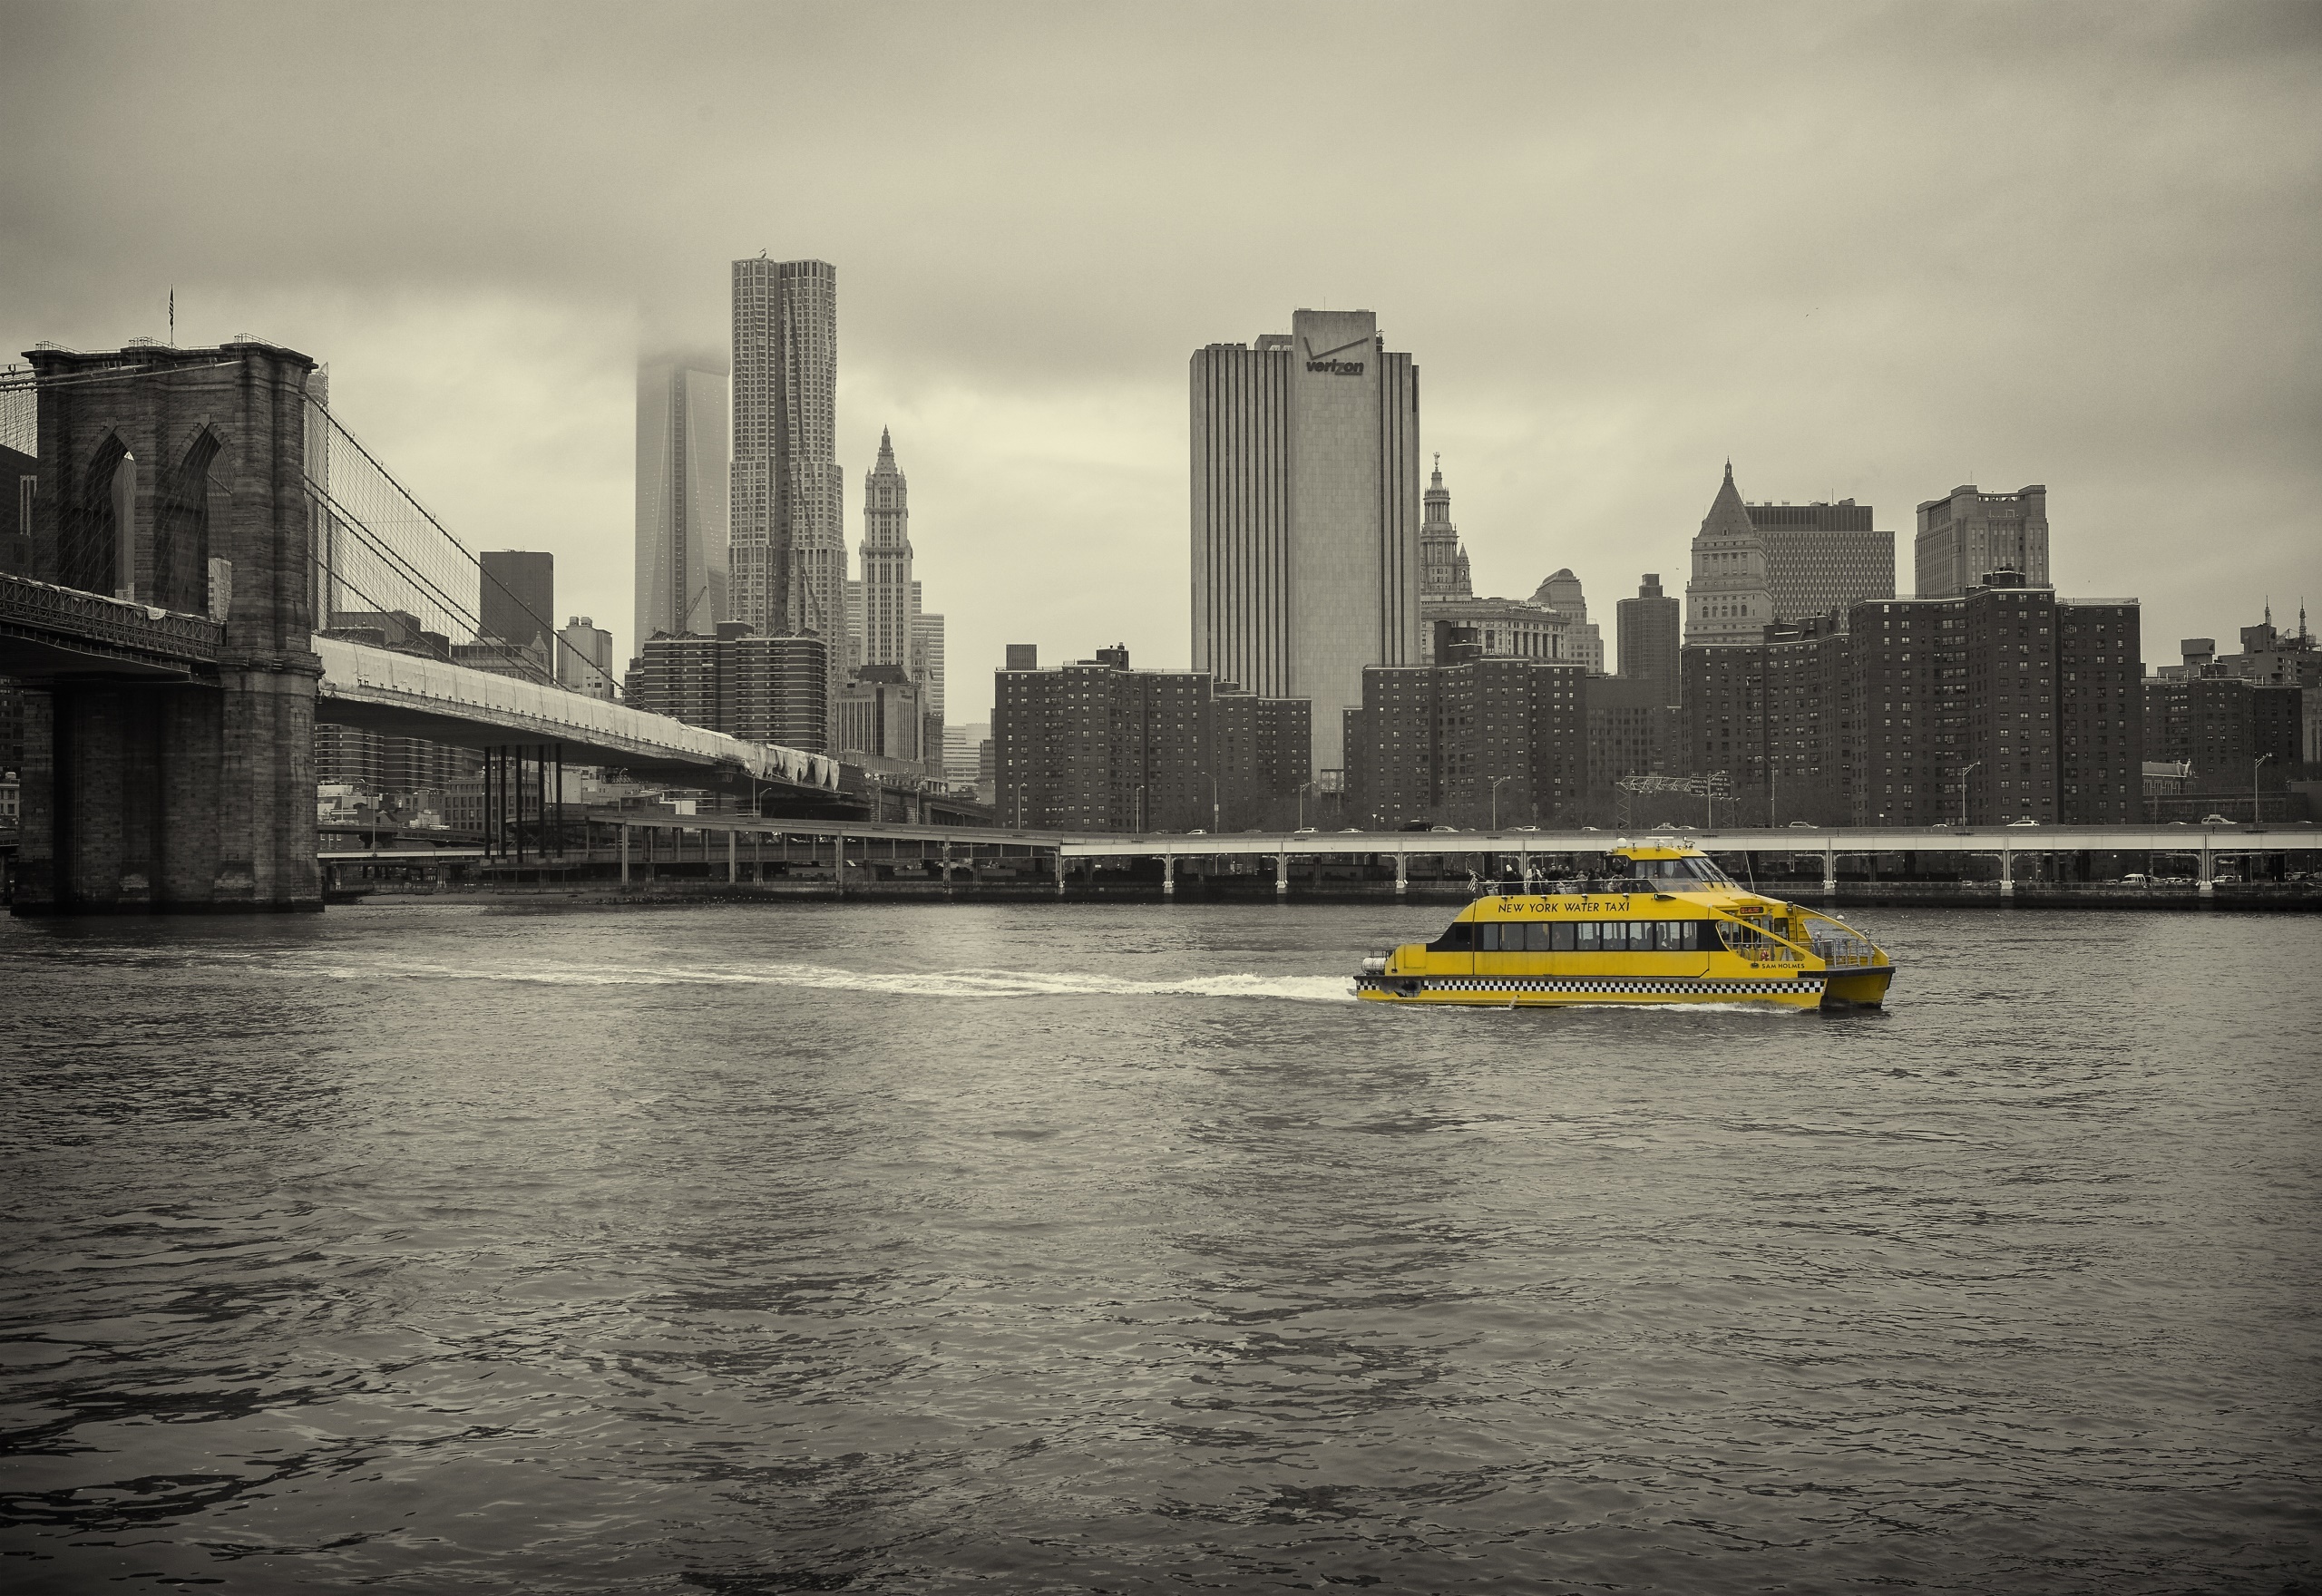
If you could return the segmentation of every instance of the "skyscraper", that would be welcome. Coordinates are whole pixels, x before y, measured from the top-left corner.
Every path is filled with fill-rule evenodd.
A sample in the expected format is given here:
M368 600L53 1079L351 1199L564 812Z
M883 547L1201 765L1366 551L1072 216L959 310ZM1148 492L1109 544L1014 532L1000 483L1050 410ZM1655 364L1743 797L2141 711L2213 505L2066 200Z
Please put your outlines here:
M479 641L494 639L517 645L541 644L544 657L552 657L555 647L553 555L544 552L502 550L481 552Z
M1663 595L1657 572L1643 575L1636 598L1619 600L1616 606L1617 667L1621 676L1653 683L1666 692L1658 703L1677 704L1683 606L1676 598Z
M1263 336L1254 345L1208 345L1190 357L1193 667L1262 696L1311 700L1313 774L1331 783L1343 774L1343 710L1361 705L1365 667L1411 663L1420 657L1420 502L1417 370L1409 355L1387 351L1371 311L1295 311L1291 333Z
M2044 484L2031 484L2012 494L1981 492L1973 483L1956 487L1947 497L1919 504L1915 548L1915 592L1917 598L1955 598L1983 583L1986 576L2005 571L2019 573L2027 588L2044 588L2049 582L2048 541Z
M555 679L561 685L585 696L608 700L614 696L614 667L611 633L595 627L590 617L574 616L561 631L554 666Z
M1473 597L1469 559L1460 546L1457 528L1450 517L1450 495L1445 485L1438 454L1424 500L1420 538L1421 555L1420 600L1423 606L1435 601Z
M817 260L774 261L761 258L733 262L733 446L730 525L731 614L763 636L818 636L825 645L827 682L825 725L836 725L838 692L849 653L845 593L847 558L844 530L844 476L834 456L836 334L834 268Z
M640 362L638 381L633 649L641 656L643 644L656 633L709 635L727 614L729 470L727 361L715 354L668 355Z
M930 712L941 717L945 710L945 616L941 613L922 612L914 618L912 647L909 664L912 676L926 687Z
M909 665L919 596L912 570L912 550L909 540L907 477L898 469L890 434L883 427L876 462L865 479L861 571L863 632L860 649L863 665Z
M1772 619L1801 619L1847 612L1856 602L1895 598L1895 533L1875 530L1872 508L1849 500L1800 504L1745 504L1745 508L1765 554Z
M1686 589L1685 645L1719 646L1760 643L1773 616L1764 546L1736 487L1729 460L1723 481L1692 544L1692 572Z

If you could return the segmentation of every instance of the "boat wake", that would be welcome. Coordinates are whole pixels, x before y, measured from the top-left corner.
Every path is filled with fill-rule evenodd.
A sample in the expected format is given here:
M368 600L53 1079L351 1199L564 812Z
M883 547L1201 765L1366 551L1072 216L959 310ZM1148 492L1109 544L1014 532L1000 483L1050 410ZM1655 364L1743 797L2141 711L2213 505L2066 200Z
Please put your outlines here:
M579 987L776 987L945 998L1010 998L1059 997L1205 997L1328 1002L1354 1001L1353 983L1345 977L1230 973L1144 981L1103 974L971 968L904 972L863 971L805 964L686 968L662 965L584 968L520 963L479 967L401 961L352 963L331 959L284 973L343 979L477 980Z

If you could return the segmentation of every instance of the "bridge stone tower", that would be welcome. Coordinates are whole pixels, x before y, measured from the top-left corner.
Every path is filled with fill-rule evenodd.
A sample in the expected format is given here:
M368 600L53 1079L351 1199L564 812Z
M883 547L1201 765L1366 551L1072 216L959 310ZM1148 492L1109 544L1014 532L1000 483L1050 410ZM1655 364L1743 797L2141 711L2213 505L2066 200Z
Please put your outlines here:
M203 349L138 345L113 353L27 352L38 379L38 469L30 577L73 593L24 589L25 598L83 617L92 646L26 644L21 628L0 638L0 669L28 689L16 912L275 911L320 909L312 745L319 661L311 647L310 503L306 480L307 382L315 362L290 350L247 340ZM143 626L162 640L150 646L132 635ZM105 633L135 645L106 647Z

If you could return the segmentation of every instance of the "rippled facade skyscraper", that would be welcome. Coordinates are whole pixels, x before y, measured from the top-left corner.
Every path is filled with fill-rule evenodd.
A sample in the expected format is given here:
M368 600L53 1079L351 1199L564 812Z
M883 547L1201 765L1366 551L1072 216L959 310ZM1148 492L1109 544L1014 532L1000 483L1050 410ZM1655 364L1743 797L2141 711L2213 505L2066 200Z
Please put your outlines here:
M815 635L824 640L829 664L829 724L836 725L837 699L849 654L843 472L835 460L836 312L834 267L818 260L776 261L758 257L732 263L733 431L730 560L732 618L766 635Z

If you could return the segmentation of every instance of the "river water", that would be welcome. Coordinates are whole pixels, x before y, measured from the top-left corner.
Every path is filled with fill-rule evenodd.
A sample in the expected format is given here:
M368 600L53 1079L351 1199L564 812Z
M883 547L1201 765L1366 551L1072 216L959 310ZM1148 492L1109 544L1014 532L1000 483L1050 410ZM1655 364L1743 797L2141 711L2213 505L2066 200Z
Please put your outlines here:
M1858 916L1906 965L1886 1013L1820 1017L1716 1010L1418 1011L1351 1001L1343 975L1363 952L1433 931L1449 910L1371 906L742 906L525 913L418 903L289 920L12 923L0 931L5 1176L0 1584L9 1590L712 1591L2313 1591L2322 1565L2322 1084L2316 1066L2322 918L1888 910Z

